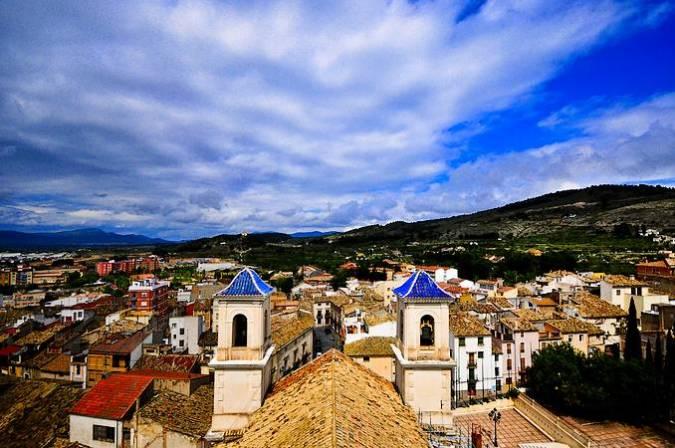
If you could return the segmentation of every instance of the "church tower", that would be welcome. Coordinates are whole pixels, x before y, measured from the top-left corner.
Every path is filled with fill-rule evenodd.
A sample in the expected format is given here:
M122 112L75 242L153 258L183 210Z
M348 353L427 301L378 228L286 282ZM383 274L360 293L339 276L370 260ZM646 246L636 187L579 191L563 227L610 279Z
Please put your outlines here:
M420 413L424 422L448 425L452 423L451 414L452 370L455 364L450 355L449 336L449 306L455 300L452 296L437 285L433 279L425 272L420 270L416 272L401 285L393 291L397 297L397 345L392 347L395 355L395 380L396 386L405 403L413 408L416 413Z
M227 287L216 294L213 302L214 314L218 323L218 343L216 353L209 366L214 369L214 411L211 432L216 434L229 430L244 428L248 423L250 415L261 406L271 382L271 358L274 348L271 342L270 294L274 289L263 281L255 271L246 267L238 273Z

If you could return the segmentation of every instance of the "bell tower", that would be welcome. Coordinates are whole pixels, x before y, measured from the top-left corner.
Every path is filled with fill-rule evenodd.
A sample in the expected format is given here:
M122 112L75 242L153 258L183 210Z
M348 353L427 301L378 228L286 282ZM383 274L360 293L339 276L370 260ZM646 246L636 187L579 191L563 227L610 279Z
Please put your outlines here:
M224 431L243 428L248 424L250 415L261 406L271 382L271 358L274 348L271 341L270 294L274 289L264 282L255 271L249 268L245 268L238 273L227 287L215 294L213 306L218 328L218 346L214 357L209 365L214 371L214 410L211 432L216 434Z
M421 414L424 421L436 424L451 424L451 402L452 370L455 364L450 356L449 335L449 306L455 300L452 296L437 285L433 279L424 271L417 271L393 292L397 295L397 344L393 348L396 360L395 384L405 403Z

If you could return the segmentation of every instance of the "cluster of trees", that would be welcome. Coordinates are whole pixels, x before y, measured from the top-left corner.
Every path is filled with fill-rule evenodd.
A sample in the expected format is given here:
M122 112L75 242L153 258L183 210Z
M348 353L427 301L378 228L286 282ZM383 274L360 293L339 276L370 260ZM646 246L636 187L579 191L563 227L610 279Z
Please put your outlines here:
M533 364L527 374L527 385L531 396L553 408L569 414L591 419L613 419L637 423L668 420L674 410L675 400L675 342L673 330L669 330L664 338L657 336L654 349L649 342L643 357L634 305L631 304L626 335L626 341L623 359L619 356L596 354L586 357L567 344L546 347L533 356Z
M546 252L540 256L536 256L517 251L510 251L503 253L505 259L500 262L493 263L484 258L485 253L479 250L475 250L449 255L424 253L424 262L431 263L450 264L458 269L462 277L474 280L485 278L503 277L506 282L511 284L521 281L528 281L533 279L538 275L554 270L561 269L573 271L578 267L577 255L568 251L554 251Z

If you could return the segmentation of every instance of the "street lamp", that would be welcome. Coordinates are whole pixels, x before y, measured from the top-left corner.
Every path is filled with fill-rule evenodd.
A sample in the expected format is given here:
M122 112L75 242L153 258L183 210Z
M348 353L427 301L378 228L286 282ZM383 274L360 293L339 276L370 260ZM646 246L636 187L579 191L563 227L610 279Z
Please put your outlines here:
M490 419L494 422L494 447L498 447L497 429L497 425L499 422L501 418L501 414L495 407L489 414Z

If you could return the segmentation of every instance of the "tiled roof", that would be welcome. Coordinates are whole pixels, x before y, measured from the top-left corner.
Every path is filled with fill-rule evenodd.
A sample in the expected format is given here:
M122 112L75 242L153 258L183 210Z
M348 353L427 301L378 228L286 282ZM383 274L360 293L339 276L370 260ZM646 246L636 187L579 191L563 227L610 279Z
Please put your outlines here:
M519 318L525 320L533 322L541 321L545 321L548 317L540 312L535 310L525 309L518 309L513 311Z
M70 411L74 414L105 419L122 420L134 405L136 400L152 385L153 377L130 374L115 374L100 381L81 399L75 405Z
M498 430L498 440L500 448L519 448L519 444L530 442L548 442L551 440L541 430L524 417L515 409L500 409L501 417ZM487 412L455 416L454 422L457 427L464 428L468 428L473 424L480 425L483 431L491 431L494 425Z
M612 285L616 287L639 286L644 286L648 285L645 282L632 278L622 275L606 275L603 279L603 281Z
M455 336L486 336L490 335L490 331L485 326L478 318L467 313L461 312L451 312L449 316L449 324L450 332Z
M232 445L241 448L283 447L287 448L304 447L322 448L349 447L373 448L378 447L428 447L427 443L419 427L414 412L403 404L392 384L336 350L331 350L275 384L272 391L261 408L252 415L250 424L240 440Z
M42 447L56 437L65 438L69 437L68 409L83 395L83 390L67 383L37 380L22 380L10 385L4 384L0 396L0 447L9 448Z
M130 354L134 349L140 345L147 335L142 329L132 334L122 333L108 334L94 344L89 353L102 354Z
M272 316L272 320L271 325L272 329L272 339L277 351L306 332L312 330L314 323L314 319L312 315L305 313L297 313L291 317L277 316Z
M233 279L227 287L217 293L215 295L221 297L252 296L264 296L269 294L275 289L264 282L256 272L252 269L247 267L241 270Z
M495 296L497 297L488 298L487 301L494 304L500 308L503 309L509 309L514 308L513 304L507 299L505 297L501 296Z
M394 356L391 344L395 344L396 338L390 337L367 337L345 345L344 349L344 353L349 356L354 357L371 356L375 357L380 356Z
M519 318L512 318L506 317L501 319L500 318L500 322L508 328L513 331L537 331L537 327L528 320L523 319Z
M213 395L214 391L212 385L206 385L199 387L190 397L171 391L163 391L155 395L141 410L139 415L141 419L149 419L158 423L167 429L195 437L203 437L210 429L213 411Z
M418 270L401 285L392 291L400 298L416 298L447 299L453 299L452 295L439 287L429 274L422 270Z
M627 313L620 307L603 300L599 297L584 291L583 293L576 293L572 300L577 303L576 307L581 317L586 318L617 318L626 317Z
M379 311L367 313L363 320L369 326L373 326L389 322L396 321L396 317L384 310L377 310Z
M48 341L52 338L59 332L65 328L66 328L66 325L59 322L54 324L47 327L42 330L33 331L25 336L16 341L16 344L21 345L38 345Z
M586 333L590 335L600 335L605 333L600 328L590 323L574 318L564 319L552 320L545 322L549 325L559 330L562 334L573 333Z
M157 356L149 355L144 355L140 360L136 367L138 369L143 369L167 372L179 372L188 373L192 371L198 361L199 357L198 355L175 355L161 355Z

